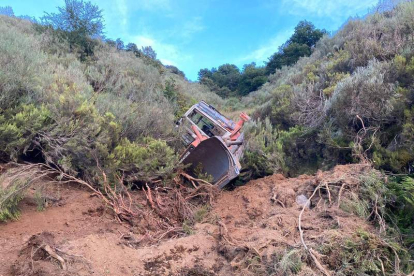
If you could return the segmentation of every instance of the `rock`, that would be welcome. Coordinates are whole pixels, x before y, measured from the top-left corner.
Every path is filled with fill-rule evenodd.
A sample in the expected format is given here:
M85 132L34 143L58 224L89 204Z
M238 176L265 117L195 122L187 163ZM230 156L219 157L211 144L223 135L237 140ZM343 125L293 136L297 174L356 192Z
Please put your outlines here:
M309 202L307 197L305 195L301 194L296 197L296 203L300 206L302 207L306 205L306 207L310 208L310 202Z

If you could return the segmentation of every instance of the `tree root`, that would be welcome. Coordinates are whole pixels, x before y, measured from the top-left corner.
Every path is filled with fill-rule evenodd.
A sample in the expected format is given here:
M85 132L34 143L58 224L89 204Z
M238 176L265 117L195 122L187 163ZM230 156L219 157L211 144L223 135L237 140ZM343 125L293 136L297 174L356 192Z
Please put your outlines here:
M299 215L298 221L298 225L300 236L301 242L305 249L311 257L317 267L323 274L327 276L331 276L331 274L320 262L315 255L313 249L309 248L306 244L304 240L304 237L301 222L302 224L302 216L307 206L310 206L311 200L319 189L320 189L322 185L323 184L319 184L315 189L310 197L307 202L303 207ZM327 183L322 183L325 185L327 185Z
M56 251L51 248L50 245L45 245L43 248L45 252L47 252L49 255L50 256L55 259L60 263L61 267L63 270L67 270L66 261L60 256L56 253Z

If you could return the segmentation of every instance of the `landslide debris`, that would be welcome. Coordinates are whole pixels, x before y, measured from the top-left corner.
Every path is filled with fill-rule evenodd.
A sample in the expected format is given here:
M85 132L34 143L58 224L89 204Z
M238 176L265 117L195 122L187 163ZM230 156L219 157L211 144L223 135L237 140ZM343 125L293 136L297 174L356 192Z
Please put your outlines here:
M407 272L407 257L397 240L385 235L383 215L378 197L375 202L375 195L380 195L384 180L380 174L366 165L336 166L332 171L319 172L314 176L303 175L296 178L286 178L279 174L252 181L231 191L222 191L208 204L204 201L198 205L192 202L197 218L194 222L184 222L182 227L186 234L157 236L157 240L147 238L155 231L156 222L148 223L148 231L143 231L143 226L117 222L110 213L104 210L98 198L90 198L86 190L68 187L60 191L64 204L50 207L41 213L22 201L22 215L19 220L0 225L0 275L67 275L68 271L75 275L192 275L349 275L364 274L377 275ZM132 196L141 195L141 213L148 218L153 214L158 215L141 191L134 191ZM302 212L300 227L303 232L302 239L299 227L299 217ZM36 226L32 228L26 226L33 222ZM62 258L63 262L58 259L53 253ZM303 198L309 200L303 204Z

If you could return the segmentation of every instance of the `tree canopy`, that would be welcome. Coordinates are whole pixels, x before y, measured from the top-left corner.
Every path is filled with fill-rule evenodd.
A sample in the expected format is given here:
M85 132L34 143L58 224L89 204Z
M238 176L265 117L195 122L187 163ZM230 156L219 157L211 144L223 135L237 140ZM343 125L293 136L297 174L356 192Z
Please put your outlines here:
M278 69L282 68L282 66L288 66L293 64L297 62L300 57L307 56L311 55L311 50L316 44L318 40L324 36L327 32L323 29L316 29L314 25L310 22L306 21L300 21L296 27L294 33L287 42L280 47L278 52L274 53L269 59L266 65L266 74L272 74Z
M251 63L243 66L242 71L235 64L223 64L217 68L213 68L210 70L206 68L199 71L198 75L198 79L200 83L204 84L219 95L223 97L242 96L246 95L251 92L257 90L261 85L267 81L264 67L257 67L255 63Z
M55 31L59 33L62 38L68 41L72 51L79 52L82 59L93 54L93 50L96 43L92 38L103 37L104 27L104 20L102 15L102 11L98 6L93 4L89 1L77 0L65 0L65 6L61 7L58 7L58 13L49 13L45 12L45 14L41 19L42 24L48 27L52 27Z
M326 32L325 30L316 29L312 23L307 21L300 21L296 27L293 35L280 47L278 51L271 56L265 66L256 66L255 62L248 64L244 64L242 71L235 64L224 64L216 68L210 70L206 68L202 69L198 72L198 78L199 82L205 85L222 97L240 96L244 96L260 88L267 80L268 76L284 66L295 64L301 56L311 56L311 49L315 46L317 42Z
M89 1L77 0L65 0L65 7L58 7L58 13L49 13L45 12L45 14L41 19L43 24L52 26L54 29L61 30L71 33L75 33L81 35L94 37L103 35L104 25L104 20L102 15L102 11L98 6L93 4Z

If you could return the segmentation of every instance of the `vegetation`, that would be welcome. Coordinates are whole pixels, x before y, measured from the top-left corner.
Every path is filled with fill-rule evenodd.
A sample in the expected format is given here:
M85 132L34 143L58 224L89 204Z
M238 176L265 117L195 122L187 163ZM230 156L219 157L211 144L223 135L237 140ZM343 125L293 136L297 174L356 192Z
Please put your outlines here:
M302 21L295 27L295 31L291 38L280 47L278 52L274 53L269 59L265 66L257 66L254 62L249 64L245 64L241 71L235 64L225 64L210 70L206 68L199 71L198 76L199 82L206 85L213 91L222 97L238 97L245 96L254 91L260 88L263 84L267 82L269 75L274 73L276 69L280 69L284 66L294 65L300 57L311 55L311 50L327 31L316 29L312 23L306 21Z
M344 275L357 274L372 274L392 271L396 255L407 257L406 253L413 254L414 182L412 177L414 162L414 3L406 0L389 9L379 9L363 19L352 19L331 37L305 20L298 24L292 37L271 57L265 66L245 65L242 70L229 63L216 68L199 70L199 83L188 83L183 72L173 66L164 66L157 58L156 52L149 46L138 49L137 45L103 37L104 24L101 10L90 2L81 0L67 0L57 13L46 13L40 22L16 18L11 8L0 8L0 27L0 160L5 161L43 163L67 175L81 179L97 187L120 182L128 186L170 182L177 170L179 141L173 122L194 103L202 99L225 111L251 110L254 120L246 124L245 132L247 144L243 162L245 180L280 172L290 176L331 168L335 165L356 162L370 163L373 167L391 175L387 184L376 176L361 179L361 189L341 201L341 209L368 219L379 226L388 240L361 231L352 238L338 240L322 249L328 254L337 254L345 265L339 269L334 263L329 265ZM0 220L16 219L19 214L17 205L31 178L14 178L6 182L11 184L0 190ZM303 259L301 251L291 250L278 259L273 269L278 273L289 275L300 271ZM182 229L191 234L193 221L183 221ZM197 211L195 221L202 221L207 210L201 208ZM372 255L362 255L369 250L375 251ZM401 248L400 242L410 250Z
M198 76L199 82L209 87L213 91L222 97L237 97L244 96L253 91L254 91L267 81L267 77L265 74L265 67L257 67L255 63L245 64L241 71L235 64L225 64L218 67L218 69L214 68L210 70L206 68L199 71Z
M174 130L174 120L192 103L204 99L219 107L224 105L224 100L197 83L188 83L177 68L166 68L156 59L156 54L151 47L142 48L142 56L130 45L126 50L122 47L114 47L100 39L104 27L100 8L86 1L67 0L57 13L44 14L41 25L8 16L0 16L0 65L2 69L0 76L0 157L4 162L15 161L43 162L68 174L98 185L104 181L103 174L114 183L121 177L125 184L150 183L154 181L166 181L173 176L178 160L176 152L179 143Z
M65 0L65 7L58 7L59 13L46 13L41 19L42 25L52 28L60 37L68 42L71 51L78 51L82 58L84 58L93 54L93 49L96 43L91 38L102 36L104 27L102 12L97 5L94 5L90 2L85 2L82 0Z
M279 147L266 147L266 156L276 155L282 158L277 166L272 168L281 170L290 176L306 172L312 173L319 168L327 169L337 164L356 162L372 162L375 168L395 173L412 173L414 160L413 141L411 134L413 122L413 68L414 61L413 36L413 14L414 6L412 2L403 2L393 8L381 13L375 12L362 19L352 19L332 37L325 36L318 41L310 56L300 58L296 64L278 69L260 89L243 98L239 108L253 109L253 116L259 129L253 128L255 135L249 135L249 145L250 153L246 154L246 163L250 166L251 158L259 159L263 157L260 141L279 141ZM266 161L261 168L251 168L252 170L266 171L269 165ZM271 128L273 133L271 138L265 130ZM260 123L268 119L269 123ZM283 139L284 135L291 138Z

